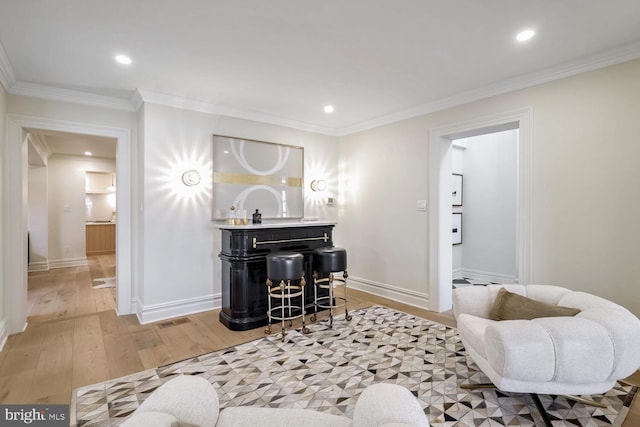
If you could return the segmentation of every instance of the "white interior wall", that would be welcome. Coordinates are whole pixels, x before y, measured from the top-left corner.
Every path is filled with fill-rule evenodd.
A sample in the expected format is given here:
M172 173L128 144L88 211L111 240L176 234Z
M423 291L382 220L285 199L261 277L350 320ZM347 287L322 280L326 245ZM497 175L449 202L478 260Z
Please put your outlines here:
M29 166L28 187L28 229L30 245L29 252L29 271L45 271L49 269L48 244L48 201L47 178L47 166Z
M464 185L464 155L467 145L467 138L455 140L452 145L452 173L463 175L463 187ZM464 277L462 270L463 264L463 245L452 245L452 270L454 279ZM462 212L462 207L452 206L452 212ZM464 188L463 190L463 196L464 194Z
M370 282L380 282L378 293L392 287L428 294L427 217L415 214L415 199L426 193L428 184L426 174L428 134L430 128L466 122L491 115L531 107L533 111L532 210L531 274L535 283L559 285L599 295L621 304L640 315L640 290L633 284L640 275L639 250L636 236L640 235L640 201L630 196L629 186L640 181L640 170L635 164L640 155L640 144L636 143L640 128L637 113L640 109L640 59L586 73L346 136L340 139L341 162L348 165L357 177L350 202L344 206L341 236L350 249L349 272ZM399 170L408 178L398 181L392 176ZM398 211L407 215L400 221Z
M339 157L334 138L281 127L156 106L145 106L143 115L7 95L0 89L0 112L129 128L139 147L132 147L133 185L132 205L139 214L135 220L134 285L143 311L151 316L170 314L172 308L212 307L219 292L218 262L214 236L218 233L209 224L209 195L182 200L162 191L177 179L168 171L182 159L208 160L211 132L305 146L305 167L328 171L329 193L338 195L338 206L331 207L306 199L307 215L338 220L335 241L349 251L349 271L355 286L426 307L428 296L428 221L430 205L425 212L416 211L416 200L427 199L428 132L432 128L530 106L534 113L533 145L532 272L533 282L562 285L609 298L640 314L640 292L632 285L640 274L637 239L639 231L640 202L629 195L630 184L640 181L640 170L634 164L640 153L636 138L640 131L637 113L640 109L640 61L636 60L339 138ZM137 123L144 125L144 138L137 138ZM0 121L0 135L4 139L4 121ZM305 171L305 188L312 177ZM3 204L2 216L11 208Z
M110 193L108 194L87 194L85 198L85 217L86 221L110 221L112 217L113 212L116 212L116 193Z
M430 211L417 211L417 200L428 200L427 185L428 125L422 121L414 120L392 124L340 138L340 162L343 172L338 229L341 245L348 251L349 277L353 286L385 297L425 306L428 296L426 277L428 272L427 259L427 219Z
M5 234L5 230L7 226L7 217L8 211L5 200L6 199L4 182L5 176L5 172L4 168L6 152L6 128L5 130L7 108L6 93L4 87L0 83L0 202L2 206L0 210L0 242L5 242L8 238ZM7 327L5 306L7 299L6 294L8 293L7 288L10 285L5 281L7 276L5 266L5 261L6 257L4 252L5 248L5 244L0 244L0 258L3 262L0 262L0 352L4 346L8 333Z
M518 129L471 137L467 139L467 148L464 152L464 200L461 209L463 213L463 236L461 245L457 245L461 250L461 273L463 277L498 283L516 283L518 278L516 254L517 184L517 155Z
M328 187L322 198L337 192L338 151L337 138L271 125L150 104L144 104L144 149L141 154L144 167L143 202L143 267L144 277L136 296L138 316L145 322L180 314L214 308L220 305L220 263L218 258L220 231L212 226L211 183L212 175L211 162L212 134L222 134L304 147L305 171L305 215L330 220L336 217L336 208L328 206L308 189L311 179L325 177ZM204 181L198 186L189 188L181 183L181 174L188 169L197 169Z
M86 171L114 172L115 163L109 159L92 158L88 157L59 155L50 156L48 167L48 201L49 237L48 241L49 265L52 268L86 264L86 248L85 233L86 211L85 187L86 183L85 175Z

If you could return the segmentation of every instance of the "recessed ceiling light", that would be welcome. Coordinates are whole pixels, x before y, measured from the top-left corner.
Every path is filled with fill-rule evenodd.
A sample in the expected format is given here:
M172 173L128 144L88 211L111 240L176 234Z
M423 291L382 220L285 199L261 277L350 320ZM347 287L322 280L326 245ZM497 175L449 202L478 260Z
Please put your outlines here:
M534 37L535 33L533 30L528 29L521 32L517 34L516 39L517 41L522 42L527 41Z
M116 61L121 64L128 65L132 63L132 61L130 57L123 55L117 55L115 58Z
M92 156L92 152L88 151L85 151L84 154L86 156Z
M326 105L324 108L324 112L328 114L334 112L334 107L331 105Z

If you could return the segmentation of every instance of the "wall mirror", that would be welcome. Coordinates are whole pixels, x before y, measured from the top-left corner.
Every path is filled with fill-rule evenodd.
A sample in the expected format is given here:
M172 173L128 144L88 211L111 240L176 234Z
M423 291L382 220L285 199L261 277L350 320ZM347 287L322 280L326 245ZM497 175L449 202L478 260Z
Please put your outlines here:
M222 135L213 135L213 220L224 220L231 205L238 210L245 210L250 218L252 212L259 208L263 219L301 218L304 216L303 182L304 148L299 147Z

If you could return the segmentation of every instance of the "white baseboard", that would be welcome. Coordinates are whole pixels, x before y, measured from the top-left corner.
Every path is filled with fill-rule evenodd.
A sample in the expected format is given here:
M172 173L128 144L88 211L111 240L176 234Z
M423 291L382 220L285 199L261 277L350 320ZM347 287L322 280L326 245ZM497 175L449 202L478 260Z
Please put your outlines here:
M1 321L0 319L0 351L2 351L6 343L8 336L8 334L5 321L3 318Z
M42 261L38 262L33 262L29 263L28 268L28 272L32 272L49 271L50 269L49 262L47 261Z
M452 271L452 278L455 279L461 279L465 277L463 274L463 269L461 268L459 268Z
M193 298L170 302L145 306L136 300L132 305L141 324L145 324L196 313L212 310L221 306L221 294L215 294L206 296Z
M74 258L61 259L57 260L50 260L48 264L50 269L72 267L83 266L87 265L87 259L85 255L84 257Z
M460 271L460 276L458 277L454 273L454 278L466 278L483 281L502 284L518 284L518 277L513 276L500 273L490 272L478 270L469 269L461 268Z
M427 308L429 305L429 294L404 289L399 287L383 283L373 281L355 276L349 275L348 280L348 286L352 288L409 305L421 308Z

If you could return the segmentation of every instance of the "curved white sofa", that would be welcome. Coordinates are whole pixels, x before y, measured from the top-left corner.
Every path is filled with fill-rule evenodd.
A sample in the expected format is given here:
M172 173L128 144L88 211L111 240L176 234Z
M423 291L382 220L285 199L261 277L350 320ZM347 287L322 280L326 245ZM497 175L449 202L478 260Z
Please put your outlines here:
M121 426L126 427L199 427L210 426L222 427L271 426L288 427L430 427L424 412L411 392L399 385L383 383L371 385L364 390L357 400L352 420L346 417L304 409L269 408L248 406L228 407L220 411L218 397L212 385L206 379L196 376L182 375L167 382L154 391Z
M538 285L490 285L456 288L453 294L453 308L459 334L466 349L474 361L498 389L509 392L570 395L579 394L601 394L611 389L617 380L627 377L640 367L640 320L626 309L612 302L593 295L556 286ZM580 309L580 313L572 317L548 317L529 320L490 320L489 315L499 290L503 287L510 291L544 303Z

